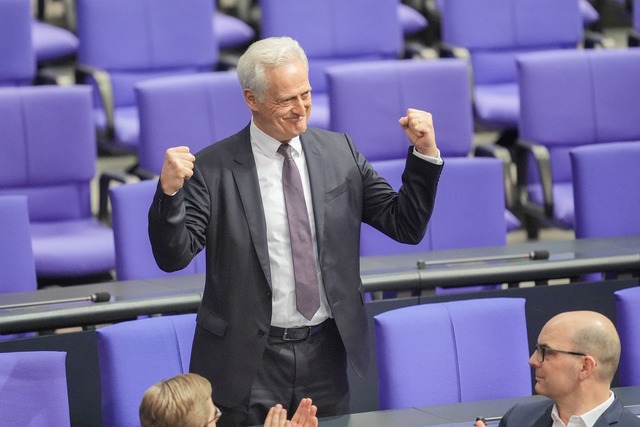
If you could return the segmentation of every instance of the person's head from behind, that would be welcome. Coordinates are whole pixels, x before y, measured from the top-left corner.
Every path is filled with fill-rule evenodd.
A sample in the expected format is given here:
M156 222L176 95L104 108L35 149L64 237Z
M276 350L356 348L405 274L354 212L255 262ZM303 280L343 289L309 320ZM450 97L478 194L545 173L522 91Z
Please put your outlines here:
M535 370L536 383L535 388L536 392L556 400L583 393L607 393L618 366L620 354L620 340L615 327L609 319L600 313L589 311L572 311L559 314L548 321L539 334L537 347L528 362Z
M237 67L238 78L242 87L245 100L252 113L254 122L259 129L279 141L286 142L305 131L311 111L311 88L308 76L308 61L305 53L298 42L288 37L273 37L260 40L252 44L240 58Z
M181 374L153 385L144 393L139 410L141 427L173 427L177 426L186 427L214 427L220 415L212 400L212 387L208 380L197 374Z

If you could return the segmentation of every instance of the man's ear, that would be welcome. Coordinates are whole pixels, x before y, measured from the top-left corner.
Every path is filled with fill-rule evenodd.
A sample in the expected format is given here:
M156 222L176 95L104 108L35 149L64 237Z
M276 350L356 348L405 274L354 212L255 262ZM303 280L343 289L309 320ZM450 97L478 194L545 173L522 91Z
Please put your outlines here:
M581 379L585 379L594 374L597 366L597 362L593 356L588 355L583 357L582 365L580 371L580 375Z
M243 90L243 94L245 101L250 109L253 111L257 111L257 99L256 97L250 89L246 88Z

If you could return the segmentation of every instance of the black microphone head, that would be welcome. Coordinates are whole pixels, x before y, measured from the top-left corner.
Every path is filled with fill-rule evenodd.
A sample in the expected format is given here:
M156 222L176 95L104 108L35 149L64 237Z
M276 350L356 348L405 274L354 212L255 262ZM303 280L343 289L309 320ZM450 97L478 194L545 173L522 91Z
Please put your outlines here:
M530 252L529 256L531 260L544 260L549 259L550 253L549 255L549 251L545 250L538 250Z
M91 295L91 301L94 302L106 302L110 300L111 296L109 292L98 292Z

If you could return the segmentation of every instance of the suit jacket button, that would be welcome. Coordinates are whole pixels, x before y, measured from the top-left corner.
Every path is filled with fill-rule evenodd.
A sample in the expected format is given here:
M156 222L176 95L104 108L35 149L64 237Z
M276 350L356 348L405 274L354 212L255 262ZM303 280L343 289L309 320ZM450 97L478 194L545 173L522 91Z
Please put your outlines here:
M258 333L259 336L261 337L265 335L265 331L261 330L259 330Z

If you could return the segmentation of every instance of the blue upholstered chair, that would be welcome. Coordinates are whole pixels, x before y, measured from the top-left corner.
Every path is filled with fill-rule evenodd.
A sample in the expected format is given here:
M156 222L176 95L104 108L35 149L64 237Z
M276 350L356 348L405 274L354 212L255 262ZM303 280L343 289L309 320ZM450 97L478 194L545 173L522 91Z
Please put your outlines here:
M0 89L0 143L5 153L0 159L0 195L17 194L27 195L34 257L38 278L77 277L109 274L116 264L112 230L94 217L91 210L91 182L96 172L96 151L95 134L91 117L92 112L90 87L32 86Z
M384 312L374 317L378 373L379 409L390 409L525 396L531 395L532 389L530 371L527 361L529 357L527 330L525 312L525 300L521 298L488 298L439 303L422 304Z
M636 386L640 385L640 366L637 361L640 360L640 312L637 310L640 303L640 288L636 287L632 287L614 292L616 304L616 325L621 341L621 354L618 372L620 386Z
M513 138L518 126L519 110L516 55L526 52L555 49L575 49L581 42L584 34L578 1L534 0L495 0L487 3L474 0L443 0L441 9L442 27L443 55L458 55L462 50L471 62L473 70L473 103L476 122L483 126L503 132L503 144L508 145L514 142Z
M255 38L256 34L254 29L244 21L236 17L215 10L213 18L213 27L214 35L220 50L236 49L247 45Z
M33 49L38 63L42 65L49 63L54 63L65 60L71 61L74 60L79 46L79 41L76 35L69 30L52 24L33 19L31 23Z
M30 0L9 0L0 2L0 59L0 86L30 85L35 77L36 73L36 63L35 54L32 44L31 21L32 23Z
M31 244L31 239L27 201L27 197L22 195L5 195L0 197L0 247L0 251L3 255L0 259L0 293L29 292L37 290L37 283L35 266ZM24 337L32 335L28 334L0 334L0 341Z
M66 372L66 352L49 351L15 352L0 353L0 424L8 426L61 427L70 426L70 419Z
M309 0L302 2L295 0L260 0L261 24L260 36L264 38L272 36L289 36L299 41L306 53L309 60L310 72L309 77L312 88L313 108L309 124L325 128L329 127L329 107L328 84L324 69L330 66L342 63L368 61L386 59L396 59L402 56L403 44L403 34L397 11L398 0L378 0L373 8L370 0Z
M155 317L118 323L100 328L96 330L101 384L103 425L108 426L139 426L138 408L145 390L157 382L188 371L191 349L195 327L195 313L178 315Z
M635 106L640 105L640 49L611 49L607 50L581 50L532 53L520 56L518 60L521 111L519 125L520 139L516 147L519 153L517 160L521 206L529 236L535 238L540 227L550 225L570 229L574 228L574 210L570 150L579 146L602 143L633 141L640 141L640 125Z
M150 179L136 183L132 183L115 186L110 189L110 195L112 210L112 223L114 235L116 258L115 271L117 280L129 280L181 275L204 273L206 266L204 249L185 269L170 273L166 273L159 268L154 259L148 235L148 212L158 183L157 179Z
M400 244L383 235L368 224L363 224L361 234L361 256L387 255L397 253L414 253L428 250L501 245L506 243L507 229L518 227L516 218L506 210L505 195L505 170L509 170L510 162L468 157L473 146L473 123L469 91L468 66L464 61L456 59L441 59L437 61L417 61L396 60L378 61L371 67L366 64L348 64L327 68L331 105L331 129L349 134L360 151L389 182L394 189L400 190L402 172L409 145L406 136L396 120L405 114L408 106L432 112L434 118L439 149L446 164L440 181L435 210L427 234L421 243L415 246ZM508 227L506 218L513 218L512 227ZM463 288L464 292L479 288ZM461 191L469 197L461 197Z
M575 232L576 238L605 237L640 235L640 190L640 139L634 142L596 144L578 147L570 151L572 170L572 183L574 199Z
M136 92L140 123L139 168L143 171L158 175L163 163L166 149L178 145L188 145L194 154L209 145L237 132L247 125L251 118L251 113L244 100L243 94L235 72L215 72L159 78L139 83L136 87Z
M219 48L214 36L213 21L214 6L212 0L166 0L159 2L148 0L77 0L77 32L80 42L77 59L79 74L95 88L96 125L107 143L102 147L115 150L119 147L135 151L138 145L139 127L134 88L136 83L149 78L171 75L210 71L218 64Z

